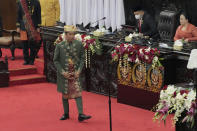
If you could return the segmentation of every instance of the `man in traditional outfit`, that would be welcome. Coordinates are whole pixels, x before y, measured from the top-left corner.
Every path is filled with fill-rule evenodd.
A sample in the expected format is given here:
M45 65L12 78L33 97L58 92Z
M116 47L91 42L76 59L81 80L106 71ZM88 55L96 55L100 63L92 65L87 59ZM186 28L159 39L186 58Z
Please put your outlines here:
M60 17L60 9L59 0L40 0L41 10L41 18L42 24L40 25L45 26L55 26L57 21L59 21ZM42 42L39 43L41 44L38 44L36 51L37 53L36 54L38 53L40 49ZM36 56L37 59L38 57L38 55L36 55Z
M65 34L63 40L64 38L64 41L56 45L56 47L54 55L54 63L57 69L57 88L58 92L62 93L62 99L63 103L64 113L60 120L64 120L69 119L69 104L68 99L75 99L77 104L78 112L79 113L78 118L79 122L92 118L89 116L83 114L82 94L82 89L80 81L80 74L82 70L84 63L84 50L83 46L81 42L74 39L75 33L77 29L76 30L76 26L68 25L64 27Z
M59 0L40 0L41 8L41 14L42 22L42 26L54 26L56 25L56 21L59 21L60 19L60 9Z
M38 47L38 43L39 45L41 39L40 34L40 28L39 28L41 24L41 9L39 0L17 0L18 9L17 20L17 25L16 23L17 28L17 32L20 32L20 36L22 41L23 41L23 49L24 61L24 65L29 65L27 64L33 65L34 63L35 58L36 54L36 48ZM29 52L29 48L30 50L30 55Z

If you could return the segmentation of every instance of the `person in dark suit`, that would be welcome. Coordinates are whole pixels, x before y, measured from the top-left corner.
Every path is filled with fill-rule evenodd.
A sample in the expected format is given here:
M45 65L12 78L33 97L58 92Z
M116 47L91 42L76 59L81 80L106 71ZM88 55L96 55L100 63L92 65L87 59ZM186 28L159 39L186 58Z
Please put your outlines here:
M24 61L24 65L29 65L27 64L33 65L37 51L37 47L40 43L41 39L40 34L40 28L39 28L41 24L41 9L39 0L17 0L18 11L17 16L17 22L16 24L17 28L17 32L19 32L21 37L21 39L23 42L23 49ZM30 55L29 52L29 48L30 50Z
M153 17L140 7L136 7L133 11L134 11L134 14L137 21L138 30L141 36L147 36L153 38L159 37L158 36L157 25Z
M2 20L1 15L0 18L0 37L2 37L2 28L3 30Z

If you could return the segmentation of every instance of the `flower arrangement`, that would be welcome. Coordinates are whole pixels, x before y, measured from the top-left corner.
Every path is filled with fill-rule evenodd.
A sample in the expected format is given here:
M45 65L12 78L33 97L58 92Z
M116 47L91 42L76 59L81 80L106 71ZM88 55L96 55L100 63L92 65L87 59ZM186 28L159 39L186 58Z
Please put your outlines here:
M109 31L107 30L103 27L103 28L95 30L93 33L93 35L99 37L104 35Z
M139 49L138 53L138 57L140 61L144 61L143 62L148 64L152 64L153 68L156 67L162 67L162 66L159 60L160 51L156 48L144 47L143 47Z
M98 39L98 37L96 37L84 34L80 35L82 34L76 34L75 37L75 39L82 42L85 52L85 64L87 69L90 65L90 57L91 53L93 55L95 53L99 55L101 54L101 45ZM56 39L54 43L55 45L63 41L65 41L65 33L61 34L60 34L57 39Z
M111 53L112 57L112 61L119 61L119 67L122 68L122 65L124 70L123 75L124 73L126 74L129 70L129 62L137 62L137 52L139 47L138 45L134 45L126 43L127 44L123 43L119 45L115 47L115 48Z
M124 61L124 63L127 63L126 66L128 63L129 62L139 63L141 62L149 64L152 64L153 67L160 67L162 66L159 60L160 51L156 48L144 47L138 45L125 43L123 43L115 47L111 54L112 55L112 59L113 61L117 61L122 62L122 57Z
M176 40L174 43L173 48L174 50L178 50L178 51L182 50L184 41L183 39L181 40Z
M60 34L56 40L55 39L54 45L58 44L63 41L65 41L65 33L61 33L63 34Z
M180 121L185 122L192 124L191 125L192 128L194 124L194 116L197 112L196 94L195 90L191 89L186 89L172 85L168 85L163 88L160 93L160 98L159 102L156 106L156 112L153 119L156 120L163 120L165 124L166 117L170 114L170 113L175 112L173 119L173 124L177 124L176 123L179 119L180 118L182 113L185 111L187 112L185 117Z
M138 37L140 35L136 33L131 34L131 32L129 35L125 37L125 41L127 42L131 42L134 37Z
M82 42L83 45L85 50L85 64L87 69L90 65L90 57L91 53L93 55L94 53L99 54L101 54L101 46L99 41L97 37L94 37L89 35L81 34L83 35L79 34L77 34L75 35L75 39L76 39Z

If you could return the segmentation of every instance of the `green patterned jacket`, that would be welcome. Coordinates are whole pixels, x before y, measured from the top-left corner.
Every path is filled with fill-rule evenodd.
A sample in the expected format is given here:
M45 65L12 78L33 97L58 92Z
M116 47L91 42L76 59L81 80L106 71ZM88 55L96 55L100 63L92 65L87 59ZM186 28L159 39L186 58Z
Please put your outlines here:
M68 41L64 41L58 44L56 44L55 53L54 51L54 56L53 60L56 68L57 68L57 91L63 93L67 93L68 87L68 80L63 76L63 72L67 72L68 70L68 61L70 57L74 63L75 67L75 71L79 71L81 72L84 65L84 48L81 42L79 41L75 40L71 43L66 42ZM78 81L79 81L80 88L82 91L81 83L80 83L81 81L79 77Z

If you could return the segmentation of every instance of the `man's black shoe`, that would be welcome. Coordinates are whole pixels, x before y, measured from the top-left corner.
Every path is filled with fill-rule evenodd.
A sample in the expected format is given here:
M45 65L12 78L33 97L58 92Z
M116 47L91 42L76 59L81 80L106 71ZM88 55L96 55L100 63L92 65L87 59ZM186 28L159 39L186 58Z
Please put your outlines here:
M30 61L29 64L30 65L34 65L34 62Z
M78 121L81 122L83 121L91 118L92 117L87 115L81 114L78 116Z
M63 116L59 119L61 120L65 120L69 119L69 115L67 114L63 114Z

